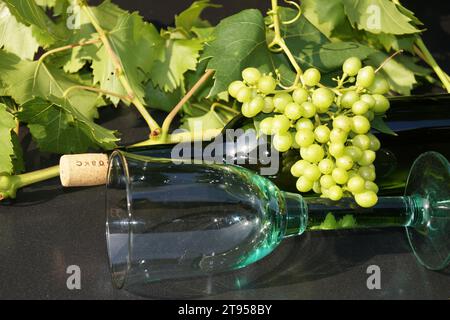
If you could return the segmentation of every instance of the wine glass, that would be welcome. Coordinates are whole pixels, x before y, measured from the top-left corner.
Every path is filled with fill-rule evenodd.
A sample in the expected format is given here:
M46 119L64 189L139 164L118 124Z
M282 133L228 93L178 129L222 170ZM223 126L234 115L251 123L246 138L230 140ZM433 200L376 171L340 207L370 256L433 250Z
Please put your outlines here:
M306 231L390 227L405 227L412 250L420 263L430 270L444 269L450 261L450 165L443 156L434 152L425 153L416 160L411 170L404 196L380 198L377 205L371 208L361 208L351 198L336 202L323 198L304 198L298 194L282 192L269 180L245 168L233 165L201 163L186 164L179 160L149 157L115 150L110 159L107 183L107 194L106 209L107 213L106 232L109 260L113 283L116 288L127 288L157 281L202 276L243 268L269 255L285 238L300 235Z

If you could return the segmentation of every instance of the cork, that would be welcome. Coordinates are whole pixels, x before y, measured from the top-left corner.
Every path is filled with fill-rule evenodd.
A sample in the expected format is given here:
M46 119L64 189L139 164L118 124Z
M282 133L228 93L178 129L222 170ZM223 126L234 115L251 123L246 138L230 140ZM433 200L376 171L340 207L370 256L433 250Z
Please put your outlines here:
M64 187L74 187L93 186L106 184L108 165L108 154L76 154L74 155L65 155L60 158L60 178L61 182Z

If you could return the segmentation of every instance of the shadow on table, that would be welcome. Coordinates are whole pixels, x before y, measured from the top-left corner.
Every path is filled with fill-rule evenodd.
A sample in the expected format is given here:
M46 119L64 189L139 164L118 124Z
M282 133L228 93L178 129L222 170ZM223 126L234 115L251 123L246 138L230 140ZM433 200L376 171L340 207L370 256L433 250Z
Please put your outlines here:
M184 299L210 297L220 294L255 289L292 285L329 277L342 273L350 269L364 264L374 256L386 254L396 254L409 252L409 247L401 229L396 230L368 230L360 232L354 231L308 233L301 237L285 240L276 251L261 261L243 269L214 276L174 281L165 281L157 283L147 284L129 289L132 293L149 298L162 299ZM396 244L386 240L399 239Z

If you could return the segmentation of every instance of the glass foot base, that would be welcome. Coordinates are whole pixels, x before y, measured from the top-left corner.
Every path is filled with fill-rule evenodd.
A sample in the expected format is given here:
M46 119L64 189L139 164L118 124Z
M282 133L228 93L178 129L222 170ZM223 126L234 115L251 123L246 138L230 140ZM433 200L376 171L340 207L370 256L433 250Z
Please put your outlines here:
M417 217L412 226L406 228L408 239L414 253L419 262L427 268L433 270L440 270L448 266L450 262L450 166L447 160L441 154L434 152L429 152L420 156L413 165L409 176L405 192L405 196L410 196L414 199L421 199L423 207L421 211L421 216Z

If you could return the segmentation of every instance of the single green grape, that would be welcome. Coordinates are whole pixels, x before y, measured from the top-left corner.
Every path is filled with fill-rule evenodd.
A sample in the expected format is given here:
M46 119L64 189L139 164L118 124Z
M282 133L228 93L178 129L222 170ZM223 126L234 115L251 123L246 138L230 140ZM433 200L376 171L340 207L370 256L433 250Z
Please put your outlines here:
M297 143L295 138L296 136L296 132L292 131L289 131L291 135L292 139L293 143L292 141L292 147L290 148L296 149L300 149L300 145Z
M313 144L307 147L301 148L300 153L302 158L312 163L317 163L321 161L324 158L325 154L323 149L320 145L316 144Z
M382 76L378 73L379 74L376 74L373 84L367 89L373 94L379 94L383 95L388 93L390 90L390 86L387 80Z
M342 155L336 159L336 167L341 168L347 171L351 169L352 168L354 164L353 160L350 156L346 155Z
M318 114L319 113L326 113L329 109L329 107L333 104L335 96L333 92L330 89L326 88L318 88L313 92L312 99L312 103L316 106Z
M366 150L370 149L371 144L371 140L368 135L356 135L356 136L352 138L352 142L353 146L357 147L362 150Z
M301 129L308 129L311 131L315 130L314 129L314 125L311 120L303 118L297 121L295 126L297 131L298 131Z
M315 86L319 83L321 79L321 75L319 71L317 69L313 68L310 68L306 70L303 75L303 79L304 83L308 86Z
M314 182L308 179L304 176L301 176L297 181L296 186L298 191L301 192L305 193L311 191L313 187Z
M332 172L335 167L335 163L330 159L322 159L319 163L318 165L319 169L322 174L327 175L331 174Z
M347 91L349 92L345 92L341 97L340 102L340 106L344 108L350 109L353 105L356 102L360 100L360 95L355 91Z
M265 105L264 99L260 96L256 96L258 97L253 98L250 102L246 104L247 106L244 110L244 106L243 104L242 111L243 115L249 118L252 118L259 114L263 109Z
M368 166L363 166L358 169L358 173L361 177L367 181L375 181L376 177L376 174L374 169Z
M360 71L362 67L362 63L360 59L356 57L350 57L344 62L343 67L343 72L352 77L357 75L359 71Z
M369 181L365 181L365 189L377 193L379 192L379 189L375 182Z
M311 118L315 116L317 112L316 107L310 102L303 102L305 103L301 104L301 112L304 118Z
M367 190L362 192L355 195L355 200L358 205L364 208L370 208L376 205L378 201L378 197L375 192Z
M317 194L321 194L321 186L319 181L315 181L313 185L313 189L312 187L313 192L315 192Z
M369 132L368 136L370 140L370 144L369 149L373 151L377 151L381 148L381 144L378 138L374 135L370 133Z
M358 161L358 164L362 166L366 166L370 165L374 162L376 158L376 154L374 151L370 150L364 150L362 156Z
M320 179L320 183L323 188L328 189L335 185L336 185L336 183L331 175L327 174L328 175L323 175Z
M362 101L366 102L368 104L369 108L369 109L374 107L375 103L375 100L372 95L368 94L363 94L360 99Z
M283 113L287 104L293 101L291 95L285 92L280 92L282 93L277 93L273 98L274 105L277 112Z
M273 102L273 98L271 97L265 97L264 100L264 106L262 110L263 113L271 113L273 112L275 107Z
M383 114L387 111L388 111L390 107L390 103L388 99L384 96L379 94L374 94L373 97L375 101L375 104L373 108L372 109L374 113L379 114Z
M311 164L307 161L302 159L294 163L294 164L291 168L291 174L295 177L299 177L303 175L306 167L310 165Z
M287 132L283 133L275 134L273 138L272 143L275 149L280 152L284 152L288 151L291 147L293 142L291 133Z
M228 91L231 97L236 98L237 98L238 93L241 88L246 87L244 83L241 81L235 81L231 83L228 88Z
M307 101L309 96L309 94L307 90L301 87L295 89L292 94L293 101L300 105Z
M332 186L328 189L327 196L330 200L337 201L341 200L343 196L343 192L342 188L336 185L335 185L333 186Z
M344 154L344 152L345 148L344 143L337 142L339 143L330 143L329 148L329 153L335 158L340 156Z
M301 109L300 105L294 102L291 102L286 105L284 113L289 119L293 120L297 120L302 116Z
M253 92L251 88L245 86L245 87L240 88L236 96L236 98L239 102L243 103L250 102L250 101L253 97Z
M352 122L350 118L344 115L340 115L333 119L333 123L332 124L334 129L340 129L346 132L350 132L352 127Z
M336 167L338 168L333 169L332 173L332 177L336 183L343 185L346 184L349 178L347 171L346 169L340 168Z
M372 66L367 66L359 70L357 77L356 83L359 87L368 88L374 83L375 77L375 71Z
M313 131L309 129L300 129L296 131L295 139L296 143L301 147L308 147L314 143L315 137Z
M309 180L315 182L315 181L320 180L319 179L321 175L319 168L314 164L310 164L304 169L303 176L304 176Z
M258 81L257 87L260 92L267 95L273 93L275 90L277 85L276 81L273 77L268 75L263 75Z
M352 112L356 115L362 115L369 111L369 105L364 101L360 100L356 102L355 102L352 107Z
M360 115L357 115L352 118L352 131L357 134L366 134L370 129L371 128L370 123L368 119Z
M262 133L266 135L270 135L272 134L273 122L274 119L271 117L269 117L264 119L260 122L259 129Z
M251 85L256 85L261 77L261 74L259 70L255 68L251 67L247 68L242 71L242 77L245 82Z
M343 154L350 156L354 162L360 161L358 160L361 159L362 155L362 150L359 148L355 146L348 146L344 148L344 150Z
M272 132L275 134L286 133L290 128L291 124L289 119L284 115L276 115L273 120L272 125Z
M338 129L334 128L336 129L332 129L330 133L329 140L333 143L339 143L343 144L347 141L348 135L349 134L345 131L341 129L337 128Z
M365 184L366 182L361 176L357 175L356 175L348 179L347 185L347 189L354 194L360 193L364 191L365 189Z
M315 140L320 143L327 143L330 139L330 129L325 125L320 125L314 130Z

